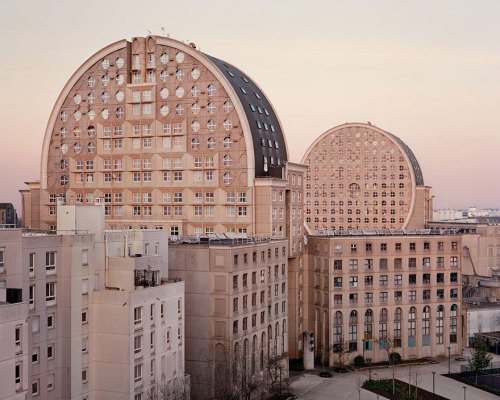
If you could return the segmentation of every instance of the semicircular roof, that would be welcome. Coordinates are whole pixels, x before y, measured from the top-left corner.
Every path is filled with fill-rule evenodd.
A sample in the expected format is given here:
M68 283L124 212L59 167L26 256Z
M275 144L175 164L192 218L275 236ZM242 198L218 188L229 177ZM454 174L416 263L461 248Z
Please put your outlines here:
M240 70L232 65L224 61L203 53L224 75L232 86L238 97L244 110L251 130L254 150L255 162L255 177L264 177L268 176L282 178L282 169L288 158L286 144L282 128L278 118L270 102L256 83Z

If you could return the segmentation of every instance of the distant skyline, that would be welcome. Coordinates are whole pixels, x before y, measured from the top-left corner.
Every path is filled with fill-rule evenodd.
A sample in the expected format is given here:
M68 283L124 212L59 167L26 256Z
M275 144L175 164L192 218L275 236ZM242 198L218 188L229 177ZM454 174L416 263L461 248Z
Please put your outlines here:
M4 37L0 78L0 202L12 202L21 214L21 200L18 190L24 188L24 181L39 179L41 145L50 112L63 86L78 67L95 52L117 40L162 33L161 26L175 39L195 42L202 51L233 64L247 73L259 84L273 103L284 128L291 160L298 162L314 139L332 127L347 122L369 122L398 136L412 148L422 168L425 184L433 187L435 208L500 208L499 162L500 140L500 24L500 1L421 1L417 3L385 0L375 1L254 1L250 3L235 1L140 1L103 1L71 2L58 0L49 2L29 1L2 4L0 31Z

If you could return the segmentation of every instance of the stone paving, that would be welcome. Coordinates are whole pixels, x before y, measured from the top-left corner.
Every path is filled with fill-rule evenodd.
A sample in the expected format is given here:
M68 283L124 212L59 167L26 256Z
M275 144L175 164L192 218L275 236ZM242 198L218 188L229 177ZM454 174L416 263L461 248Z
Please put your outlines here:
M369 370L339 374L332 372L333 378L322 378L317 375L322 370L320 366L317 370L304 373L292 373L291 384L291 389L298 399L311 400L358 400L358 393L356 381L356 375L362 374L364 379L368 379ZM418 386L432 393L432 371L435 371L435 393L452 400L499 400L498 396L481 390L444 376L448 371L448 358L442 358L437 363L413 366L412 368L417 370L419 375L419 382ZM373 379L392 378L391 368L372 368L371 373ZM408 382L409 366L399 366L396 371L396 378L402 381ZM360 400L384 399L385 398L363 389L360 393ZM460 365L467 363L463 361L458 361L451 357L451 372L460 372ZM500 356L494 356L493 361L500 361ZM466 386L466 392L464 397L464 386ZM468 355L467 349L464 357Z

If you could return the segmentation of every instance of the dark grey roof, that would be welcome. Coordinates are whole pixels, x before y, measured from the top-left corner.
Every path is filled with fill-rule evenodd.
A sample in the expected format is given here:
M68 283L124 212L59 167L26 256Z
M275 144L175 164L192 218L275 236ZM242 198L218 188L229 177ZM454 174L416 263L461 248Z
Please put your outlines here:
M418 162L414 154L408 146L398 137L388 132L386 133L388 133L399 143L404 150L410 160L410 162L414 172L416 182L416 186L424 186L424 182L422 173Z
M226 77L236 92L246 114L252 135L255 161L255 177L268 177L268 176L281 178L284 165L288 158L282 128L274 111L269 101L254 82L249 77L232 65L206 54L203 54L213 62ZM267 171L264 165L267 159Z

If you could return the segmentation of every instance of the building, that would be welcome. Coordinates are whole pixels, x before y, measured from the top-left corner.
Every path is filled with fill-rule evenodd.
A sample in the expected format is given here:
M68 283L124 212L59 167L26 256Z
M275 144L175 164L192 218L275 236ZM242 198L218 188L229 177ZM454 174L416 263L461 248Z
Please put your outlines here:
M0 296L4 297L0 302L0 336L4 345L0 349L0 399L19 400L26 399L29 387L28 371L29 367L28 348L28 302L17 301L20 299L9 299L9 302L5 301L6 297L6 288L0 288ZM37 386L33 386L32 390L38 390Z
M12 304L2 306L0 325L2 332L13 327L21 328L21 344L8 348L16 353L16 368L1 378L14 380L17 394L27 390L27 398L54 399L58 398L77 399L121 398L141 399L153 384L184 381L183 346L183 320L184 282L168 282L168 264L166 231L134 231L104 232L104 210L102 206L80 207L57 205L59 231L51 234L37 230L0 229L0 257L3 261L0 273L0 286ZM170 330L173 336L169 346L165 340ZM6 364L0 354L0 369ZM138 318L143 311L144 319Z
M17 227L18 222L17 219L17 214L12 203L0 203L0 226L11 227Z
M192 376L192 398L221 398L228 393L239 398L251 392L253 397L268 394L272 374L278 373L277 367L286 378L288 370L288 303L287 273L288 240L250 239L232 239L219 235L211 237L188 237L172 243L169 249L170 274L186 282L186 371Z
M312 234L326 230L383 229L409 229L423 227L432 217L432 203L431 188L424 185L423 175L417 160L410 148L398 137L370 124L347 123L328 130L314 141L303 156L302 163L308 166L306 175L304 204L306 229Z
M287 182L285 169L288 159L285 137L273 106L258 85L240 70L226 62L200 52L193 43L189 45L166 37L148 36L113 43L94 54L74 73L63 89L51 113L43 142L40 183L30 183L30 191L22 191L26 223L46 229L56 227L56 198L63 197L69 205L93 204L95 198L103 198L105 202L106 226L111 227L143 227L167 229L171 235L236 232L254 235L274 231L284 233L285 223L269 218L265 220L254 211L261 207L260 201L268 202L267 192L270 182Z
M349 346L351 360L358 354L375 362L388 360L387 345L389 341L390 350L399 353L403 359L413 359L446 355L447 346L451 347L451 354L460 354L463 346L462 338L464 334L461 313L460 235L427 230L401 230L365 233L361 231L337 232L327 235L310 236L308 243L308 282L309 294L306 298L308 303L311 330L315 332L316 347L321 353L328 350L330 363L337 362L335 353L343 346Z

